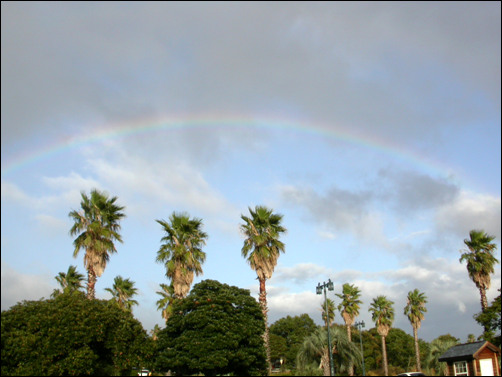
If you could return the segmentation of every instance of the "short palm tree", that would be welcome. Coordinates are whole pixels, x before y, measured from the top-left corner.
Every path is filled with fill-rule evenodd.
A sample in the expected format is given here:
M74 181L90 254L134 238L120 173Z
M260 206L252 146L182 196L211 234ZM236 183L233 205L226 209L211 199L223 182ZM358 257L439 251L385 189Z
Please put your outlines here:
M174 296L174 289L172 285L160 284L161 291L155 292L162 297L156 302L157 306L157 310L162 310L162 316L167 323L169 318L172 314L172 305L175 299Z
M83 191L81 194L81 211L72 210L68 215L75 222L69 232L73 236L78 235L73 244L75 248L73 256L76 257L81 249L85 249L84 262L84 267L88 270L87 289L87 299L95 299L95 286L97 278L101 276L109 259L109 254L117 252L113 241L123 242L119 233L120 227L119 221L126 215L122 212L125 207L116 204L117 197L108 198L108 195L93 188L89 198Z
M362 304L362 301L360 300L361 292L357 286L344 283L342 290L342 294L335 294L343 301L339 304L338 308L344 320L346 327L348 340L352 342L351 335L351 327L355 319L359 314L360 305ZM349 375L352 376L353 374L353 367L349 367Z
M393 322L394 318L394 310L392 305L395 303L387 299L386 296L377 296L377 298L374 298L370 306L369 310L372 314L372 319L375 323L378 332L381 337L382 345L382 350L384 371L384 375L389 375L385 340L388 334Z
M494 273L494 265L499 262L493 254L497 247L492 241L496 238L487 234L481 230L470 230L470 239L465 239L464 242L468 249L461 255L460 262L467 261L467 268L469 276L479 290L481 298L481 303L482 311L485 311L488 306L486 295L486 291L490 288L491 282L490 275Z
M310 335L305 338L297 355L297 366L300 371L304 371L310 365L316 363L326 376L330 376L329 353L326 327L319 327ZM348 371L350 365L361 364L361 354L359 348L355 343L349 341L345 331L341 328L333 325L330 329L330 335L333 357L333 361L335 365L335 372L342 375Z
M417 371L421 371L420 353L418 339L418 331L424 318L424 313L428 311L425 305L427 302L427 298L424 293L421 292L417 289L409 292L407 298L407 304L404 309L404 313L408 318L413 328L415 348L416 364Z
M428 369L428 375L432 375L445 376L447 371L446 368L447 364L438 360L447 350L454 346L458 344L458 341L452 338L446 339L442 337L435 339L430 343L429 352L427 357L425 363ZM434 374L431 373L434 371Z
M152 336L152 340L157 341L158 339L158 335L161 330L160 326L157 324L156 323L154 327L151 331L150 329L150 333Z
M134 282L129 279L124 279L120 276L115 277L113 287L111 288L106 288L104 289L112 294L112 300L116 302L120 308L125 309L123 310L131 311L133 305L137 305L139 303L131 298L137 294L137 288L134 287Z
M76 266L70 265L66 273L60 271L55 278L61 287L60 291L56 289L51 296L54 297L62 293L72 293L76 291L81 291L79 290L83 288L81 283L85 280L84 275L76 271Z
M166 234L161 240L163 243L157 253L156 261L164 264L166 268L166 275L171 281L174 298L182 298L186 297L189 291L195 275L198 276L203 273L202 266L207 255L202 250L208 236L202 229L203 224L201 219L195 218L191 219L187 213L179 213L173 212L169 218L169 222L162 220L156 220L163 228Z
M245 224L240 224L240 229L246 238L241 251L243 256L248 262L251 268L256 272L259 283L259 301L264 318L266 330L264 336L265 347L267 352L267 357L269 372L271 371L270 356L270 352L268 336L266 286L266 280L271 278L278 260L280 252L285 253L285 245L279 239L282 234L286 233L286 229L281 224L284 215L279 214L274 214L272 209L262 206L256 206L255 209L248 208L251 216L240 215Z
M326 303L327 301L328 313L329 321L326 320L326 311L325 304L323 303L321 304L322 318L323 322L328 326L328 322L330 327L333 324L335 316L335 305L333 300L327 298Z

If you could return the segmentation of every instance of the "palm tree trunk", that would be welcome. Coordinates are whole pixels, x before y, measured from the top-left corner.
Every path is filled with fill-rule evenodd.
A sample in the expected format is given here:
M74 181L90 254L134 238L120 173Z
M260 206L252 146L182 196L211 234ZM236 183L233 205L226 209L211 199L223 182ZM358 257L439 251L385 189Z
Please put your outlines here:
M91 300L95 299L95 286L97 278L92 266L88 266L88 274L87 293L87 299Z
M265 325L265 331L263 335L264 343L266 352L268 372L268 375L271 375L271 369L272 371L270 356L269 340L268 317L268 310L267 305L266 294L265 279L259 279L260 284L260 288L259 301L262 311L264 319Z
M417 371L421 372L420 352L419 348L418 337L418 332L416 327L414 326L413 325L414 339L415 347L416 361L416 365Z
M349 376L353 376L354 374L354 369L352 360L350 360L349 363L348 370L348 374ZM351 335L351 327L348 323L346 326L347 332L348 341L351 342L352 342Z
M323 370L323 376L329 376L331 375L330 366L329 355L328 348L326 347L323 352L323 354L321 358L321 363Z
M387 376L389 375L388 370L387 358L386 347L385 337L383 336L381 336L382 348L383 361L384 371L384 375Z
M480 294L481 298L481 303L482 311L484 312L488 306L488 304L486 296L486 289L483 287L479 287Z

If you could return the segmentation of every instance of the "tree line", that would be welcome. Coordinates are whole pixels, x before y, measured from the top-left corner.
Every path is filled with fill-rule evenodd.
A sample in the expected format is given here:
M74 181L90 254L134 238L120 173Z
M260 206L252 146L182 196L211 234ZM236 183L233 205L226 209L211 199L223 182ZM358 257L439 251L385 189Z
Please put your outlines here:
M164 232L155 262L164 264L169 284L160 284L161 290L157 292L161 297L157 302L157 309L161 311L168 327L181 312L179 308L185 303L195 276L203 274L202 266L207 256L203 250L208 236L203 230L203 219L193 218L188 214L172 212L168 220L156 220ZM81 192L80 210L70 210L69 217L74 221L69 234L75 236L73 256L77 257L80 251L84 251L84 266L87 271L86 299L95 301L95 284L104 271L111 255L116 252L115 242L122 242L120 231L120 221L125 217L124 206L117 205L117 197L112 197L95 189L88 194ZM288 231L282 225L283 216L264 206L249 208L249 215L241 215L240 230L245 237L241 252L242 256L256 273L259 281L259 305L264 325L262 339L266 357L266 367L269 375L272 367L271 359L270 334L275 325L268 326L266 281L272 277L280 254L285 252L285 245L279 238ZM480 230L473 230L464 242L468 249L461 255L460 262L466 261L468 274L480 291L482 311L475 319L485 327L485 338L496 341L497 313L492 313L486 298L486 291L490 286L490 276L494 271L494 266L498 261L493 254L496 247L493 237ZM336 295L342 300L338 307L345 324L345 332L331 323L334 316L334 303L329 299L328 313L323 313L323 318L334 334L332 352L344 372L353 376L355 368L360 368L363 355L352 340L353 324L359 313L361 292L357 286L345 283L341 294ZM294 359L297 367L305 373L317 363L317 368L329 374L326 328L316 328L296 343ZM382 295L373 299L369 309L381 342L381 365L385 375L389 374L386 340L391 332L394 315L393 301ZM415 368L421 371L420 343L418 332L425 313L427 300L425 293L416 289L409 292L403 313L407 316L412 326L414 336ZM112 302L124 312L131 312L132 306L138 304L133 298L137 291L132 280L117 276L112 287L105 289L112 294ZM80 291L85 277L76 271L76 266L70 266L66 273L60 272L55 278L62 288L52 293L53 299ZM498 328L500 332L500 309L498 315ZM292 361L289 352L288 363ZM274 357L278 357L274 348Z

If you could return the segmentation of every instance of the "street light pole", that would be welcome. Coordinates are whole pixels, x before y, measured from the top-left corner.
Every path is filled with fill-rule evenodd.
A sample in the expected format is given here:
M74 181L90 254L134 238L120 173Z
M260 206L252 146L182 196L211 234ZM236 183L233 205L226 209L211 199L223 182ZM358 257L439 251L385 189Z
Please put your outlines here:
M328 279L328 283L323 282L323 284L318 283L317 287L316 288L316 293L321 295L324 290L325 307L326 321L328 341L329 362L330 364L330 376L334 376L334 367L332 355L332 351L330 337L329 320L326 290L327 287L329 291L334 291L334 286L330 279Z
M365 376L365 368L364 357L364 353L362 345L362 333L361 328L364 328L365 326L364 320L359 322L357 322L353 325L359 330L360 334L360 340L361 352L362 360L363 376Z

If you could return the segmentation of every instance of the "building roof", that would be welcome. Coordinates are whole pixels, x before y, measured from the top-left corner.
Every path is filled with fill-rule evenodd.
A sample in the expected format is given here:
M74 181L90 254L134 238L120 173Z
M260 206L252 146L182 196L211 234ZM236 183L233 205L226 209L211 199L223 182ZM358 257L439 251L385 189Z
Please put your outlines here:
M456 359L472 359L476 357L478 352L486 346L493 351L500 354L500 349L489 342L485 341L477 341L479 342L468 343L457 345L452 347L439 357L438 361L446 361Z

